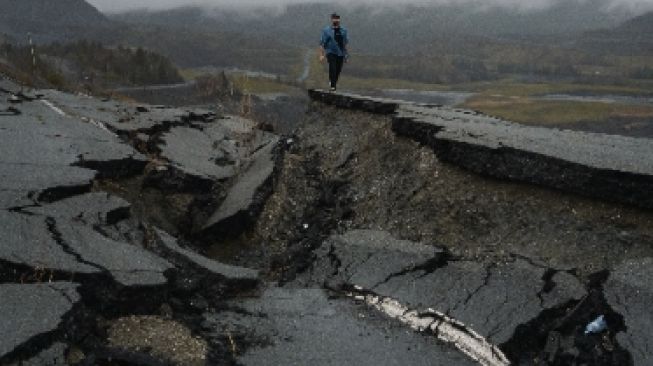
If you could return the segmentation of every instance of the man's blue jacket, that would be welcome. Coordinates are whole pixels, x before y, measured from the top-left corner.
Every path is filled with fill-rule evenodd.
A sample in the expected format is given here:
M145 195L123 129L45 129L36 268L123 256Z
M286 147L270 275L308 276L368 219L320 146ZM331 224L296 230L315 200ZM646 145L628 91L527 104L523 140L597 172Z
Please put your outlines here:
M346 27L340 26L342 36L344 41L345 49L341 49L335 39L335 32L332 26L326 26L322 31L321 37L320 44L325 50L326 54L334 54L338 56L347 56L347 52L346 47L349 42L348 33Z

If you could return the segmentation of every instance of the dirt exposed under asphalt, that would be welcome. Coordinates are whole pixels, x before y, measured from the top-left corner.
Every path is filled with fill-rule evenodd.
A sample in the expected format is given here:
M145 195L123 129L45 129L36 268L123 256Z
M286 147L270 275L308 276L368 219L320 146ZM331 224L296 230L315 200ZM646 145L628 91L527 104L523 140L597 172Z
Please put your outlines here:
M231 243L216 243L210 252L223 260L264 269L271 265L271 277L291 274L310 261L310 249L319 244L324 235L356 229L374 229L390 231L395 237L446 247L455 255L465 258L493 258L497 260L525 257L556 269L571 271L582 277L603 270L609 270L626 259L653 255L653 214L636 208L588 199L545 188L482 177L438 160L432 151L412 141L395 136L391 130L389 118L331 108L313 104L308 109L304 120L288 138L289 146L274 193L267 203L255 228Z
M224 262L262 270L268 280L291 281L314 261L313 252L331 234L341 234L354 229L371 229L389 231L394 237L446 248L456 259L507 261L522 258L542 266L575 274L591 288L597 280L596 273L607 273L625 260L653 256L653 213L627 206L599 201L536 186L486 178L438 160L432 150L392 133L390 118L326 107L300 98L283 101L283 108L277 109L274 103L264 103L256 107L252 118L284 135L284 155L274 188L254 226L237 238L208 241L187 236L186 241L210 256ZM184 238L194 209L206 201L207 192L188 191L172 193L155 186L143 186L143 176L127 180L99 182L96 188L120 195L132 202L135 215ZM127 341L123 346L134 347L142 343L140 337L126 331L122 319L113 325L112 331ZM535 333L538 325L565 314L546 313L522 331ZM506 345L510 354L531 354L533 344L511 344ZM224 347L228 349L228 339L223 339ZM605 302L597 298L593 305ZM614 339L606 339L608 347ZM165 342L165 336L155 342Z

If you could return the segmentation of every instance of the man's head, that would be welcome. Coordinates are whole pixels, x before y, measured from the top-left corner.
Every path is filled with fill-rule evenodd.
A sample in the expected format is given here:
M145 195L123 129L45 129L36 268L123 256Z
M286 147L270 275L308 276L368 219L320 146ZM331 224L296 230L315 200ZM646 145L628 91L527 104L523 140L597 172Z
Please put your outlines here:
M340 15L336 14L338 13L333 13L331 16L331 21L333 26L339 26L340 24Z

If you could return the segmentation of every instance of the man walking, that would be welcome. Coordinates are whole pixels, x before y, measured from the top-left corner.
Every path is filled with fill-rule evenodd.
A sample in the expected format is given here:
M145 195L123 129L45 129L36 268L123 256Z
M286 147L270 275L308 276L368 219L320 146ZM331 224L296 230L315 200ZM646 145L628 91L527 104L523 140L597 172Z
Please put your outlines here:
M322 32L319 49L321 62L327 59L329 66L330 91L335 91L340 74L342 70L343 64L348 58L348 51L347 46L349 42L347 30L340 25L340 16L334 12L331 16L331 25L324 28Z

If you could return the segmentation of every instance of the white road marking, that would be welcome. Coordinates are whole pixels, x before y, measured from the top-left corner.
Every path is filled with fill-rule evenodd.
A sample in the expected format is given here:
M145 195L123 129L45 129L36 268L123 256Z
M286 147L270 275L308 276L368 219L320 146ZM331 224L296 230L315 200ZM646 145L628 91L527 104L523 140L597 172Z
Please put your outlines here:
M466 355L483 366L507 366L511 363L498 347L490 343L482 336L462 323L438 311L431 309L421 313L415 310L410 310L395 299L374 295L358 286L354 286L355 290L346 295L356 300L365 302L369 306L406 325L419 332L428 332L445 342L450 343Z
M58 114L62 116L67 116L67 114L62 110L49 101L44 99L40 99L42 100L40 101L51 109Z

